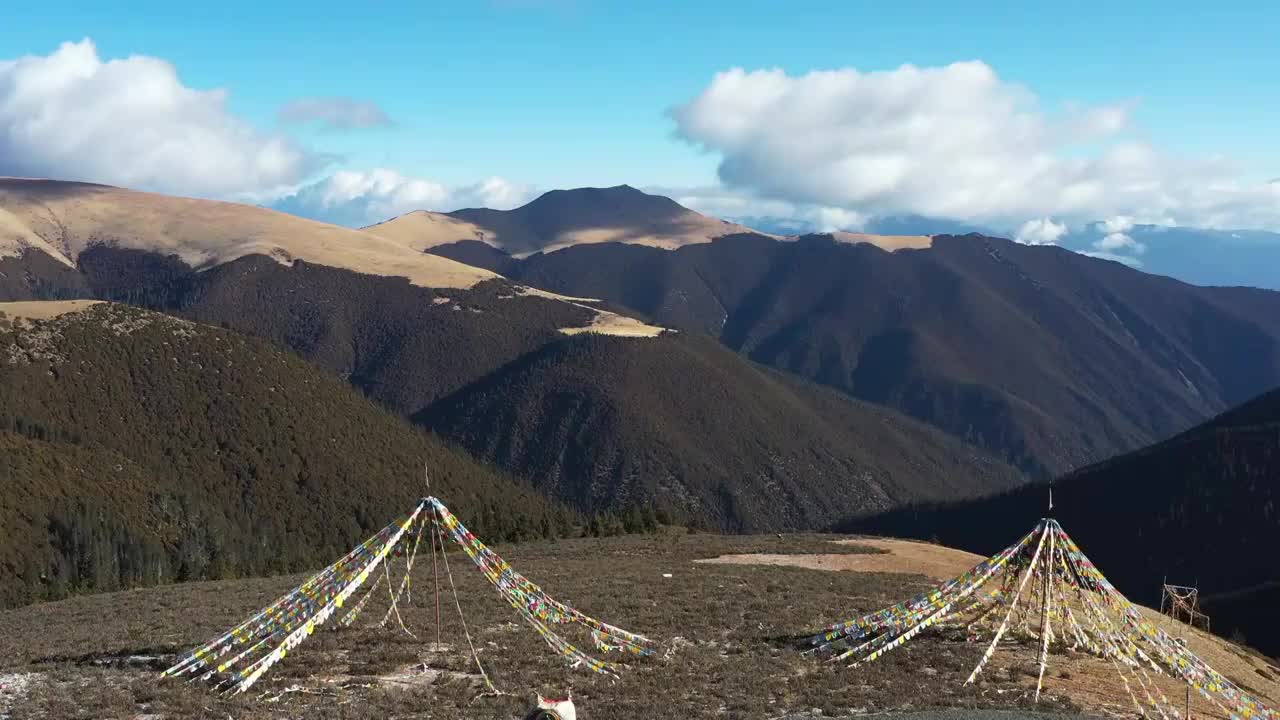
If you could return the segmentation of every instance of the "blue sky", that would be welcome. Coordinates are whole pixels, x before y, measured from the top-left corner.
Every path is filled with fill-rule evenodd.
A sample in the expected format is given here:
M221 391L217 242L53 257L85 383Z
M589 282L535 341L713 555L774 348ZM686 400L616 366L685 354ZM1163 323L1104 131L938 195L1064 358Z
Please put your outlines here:
M314 179L339 168L361 173L378 167L452 188L496 176L524 187L540 188L627 183L643 187L688 188L691 201L716 189L749 195L767 212L770 202L842 209L855 218L878 212L941 211L1012 223L1038 215L1167 212L1168 207L1063 206L1022 203L1005 208L918 204L908 192L830 194L718 169L727 158L782 178L776 158L725 140L702 116L679 128L667 110L700 96L721 71L780 69L794 79L816 70L892 71L905 63L937 69L958 61L981 60L1005 86L1026 88L1049 118L1069 107L1124 107L1126 135L1182 163L1220 155L1232 160L1231 179L1247 184L1280 177L1280 145L1272 137L1280 122L1280 55L1275 38L1280 9L1275 3L1078 3L1070 7L1033 3L792 2L695 3L503 0L491 2L360 3L228 2L195 6L170 2L132 2L124 12L99 3L21 4L6 8L0 28L0 61L52 54L62 42L91 38L101 61L143 55L169 62L186 89L226 89L225 111L264 135L286 136L308 152L341 156L339 164L306 166ZM276 117L283 104L306 97L347 98L375 103L395 125L342 132L284 125ZM1090 140L1054 145L1052 152L1064 157L1097 151ZM1271 214L1255 211L1229 216L1264 225ZM712 103L698 113L725 113L734 106ZM757 117L762 143L778 137ZM809 134L846 131L819 125L799 130ZM714 197L702 199L710 210L723 207ZM1228 216L1202 208L1199 217ZM18 167L42 167L35 157Z

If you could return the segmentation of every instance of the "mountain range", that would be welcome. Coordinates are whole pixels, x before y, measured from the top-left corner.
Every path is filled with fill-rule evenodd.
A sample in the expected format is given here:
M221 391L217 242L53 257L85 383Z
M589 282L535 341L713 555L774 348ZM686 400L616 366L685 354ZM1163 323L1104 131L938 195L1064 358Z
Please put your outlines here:
M508 211L480 208L459 210L449 213L417 211L365 228L367 233L428 247L466 240L481 242L515 257L535 252L549 252L576 245L617 242L646 245L671 249L689 244L709 242L718 236L752 231L743 226L705 216L683 207L669 198L648 194L624 185L611 188L589 188L550 191L524 206Z
M776 377L739 355L696 337L652 337L662 329L609 310L609 303L542 291L420 250L427 242L407 237L370 240L386 262L375 269L360 254L364 233L333 228L312 241L313 224L264 209L135 193L114 188L8 181L6 206L21 232L8 238L11 256L0 261L0 290L10 299L89 297L139 305L266 339L347 380L371 399L525 478L561 489L554 496L585 512L660 505L673 516L690 523L726 529L778 530L820 526L846 515L879 511L903 501L971 495L1016 484L1018 473L997 459L892 411L807 387L803 381ZM573 422L579 435L549 433L520 440L539 452L480 452L477 438L512 434L475 410L486 388L511 382L531 390L519 411L527 422ZM707 472L716 445L731 436L742 452L735 464ZM782 488L775 497L753 497L738 486L737 471ZM573 378L573 398L547 393L552 377ZM116 222L138 207L149 222L132 231ZM868 439L918 453L912 461L888 456ZM743 397L731 415L716 417L714 400ZM548 458L574 458L561 474L546 477ZM667 448L657 462L638 462L656 441ZM601 372L633 368L626 381L606 382ZM619 386L643 381L656 388L652 395ZM613 478L586 489L578 477ZM784 428L809 427L816 432L787 437ZM616 413L580 413L583 406L618 409ZM183 222L208 223L189 237ZM597 445L573 443L582 436L601 438ZM943 483L932 480L941 470L956 478ZM600 344L599 335L625 336ZM687 394L689 387L715 394Z
M515 259L469 240L432 247L430 252L491 269L521 283L564 294L595 296L661 325L710 335L755 361L828 385L859 399L892 407L988 450L1036 477L1047 477L1159 440L1280 383L1280 293L1243 288L1201 288L1053 247L1033 247L978 235L931 237L928 247L888 249L890 242L849 242L825 234L787 241L741 233L671 251L639 245L585 245Z
M836 390L853 406L895 410L942 432L1035 478L1045 478L1157 441L1280 383L1280 292L1196 287L1053 247L1032 247L985 236L873 236L845 233L780 238L711 218L627 186L549 192L517 210L461 210L451 214L413 213L357 232L248 206L162 196L85 183L0 180L0 300L82 297L129 302L266 338L343 377L389 409L480 447L481 413L461 413L460 399L484 387L532 383L549 356L580 380L606 368L571 364L583 356L556 350L575 331L651 336L669 328L687 336L709 336L731 351L710 364L684 340L661 342L662 352L623 342L616 367L641 354L667 357L656 367L672 376L740 364L718 376L737 392L769 397L755 363ZM563 497L587 511L636 502L635 487L653 494L665 467L630 489ZM707 515L724 528L761 527L693 492L689 515ZM485 451L513 472L535 480L548 463L517 452ZM623 467L599 456L590 463L591 477L609 477ZM541 451L563 458L582 448L561 437ZM670 415L630 394L625 409ZM714 437L694 435L691 442L713 447Z
M1168 437L1280 383L1280 293L1242 288L1201 288L1053 247L1030 247L982 235L767 235L711 218L627 186L554 192L513 211L417 212L360 231L324 225L261 208L156 195L94 185L10 179L0 183L0 300L93 298L133 304L266 339L345 379L371 399L587 513L661 503L686 522L736 530L797 529L878 512L897 504L965 497L1072 470Z
M1136 222L1129 218L1119 218L1117 222L1091 222L1073 226L1061 224L1061 234L1054 241L1058 246L1084 254L1093 254L1126 263L1145 272L1172 277L1193 284L1211 286L1242 286L1280 290L1280 234L1274 231L1173 226ZM979 223L912 215L869 218L860 228L863 232L884 235L954 235L977 234L995 237L1017 237L1017 228L998 228ZM729 220L757 230L778 235L794 235L818 232L822 229L809 222L763 216L738 216ZM1107 249L1106 237L1118 231L1125 237L1124 244Z
M417 212L362 230L334 227L265 209L77 183L0 179L0 398L0 445L5 453L0 571L4 605L151 582L292 570L332 556L422 494L421 467L483 535L509 539L567 533L586 514L656 512L683 524L742 532L832 528L916 535L988 553L1041 514L1053 476L1056 515L1132 597L1158 603L1159 580L1200 584L1218 632L1238 631L1259 647L1276 648L1266 609L1275 602L1276 489L1280 366L1280 293L1247 288L1198 287L1057 247L1028 246L984 235L881 234L769 235L710 218L626 186L553 192L516 211Z

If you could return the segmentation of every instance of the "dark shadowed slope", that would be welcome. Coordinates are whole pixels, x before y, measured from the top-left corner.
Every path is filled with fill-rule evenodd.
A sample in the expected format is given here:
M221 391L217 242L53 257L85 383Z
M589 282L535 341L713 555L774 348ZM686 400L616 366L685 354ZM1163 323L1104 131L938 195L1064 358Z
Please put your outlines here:
M1280 389L1267 394L1172 439L1062 477L1053 483L1054 515L1103 571L1131 598L1159 607L1161 582L1200 586L1216 632L1227 635L1240 631L1253 646L1280 655L1276 600L1280 575ZM996 551L1046 512L1047 486L1028 486L1000 496L930 509L905 510L841 526L847 529L937 539L944 543L983 553Z
M568 518L533 492L431 439L370 403L336 378L260 340L124 306L103 304L48 320L0 320L0 604L16 604L82 591L199 578L293 571L329 562L401 513L426 491L421 480L424 461L432 467L433 489L492 537L531 535L562 526Z
M42 251L24 250L12 256L0 256L0 302L81 297L88 297L91 293L77 271Z
M517 281L558 292L601 298L635 310L664 325L710 333L750 358L902 411L991 450L1033 474L1045 477L1165 438L1280 383L1280 293L1238 288L1200 288L1056 248L1032 247L980 236L937 237L930 249L886 252L870 244L849 245L819 235L783 243L760 235L737 235L672 251L618 244L574 247L503 264L504 272ZM432 251L467 260L459 248L441 247Z
M589 511L657 504L678 517L730 530L753 531L822 527L844 515L870 512L928 498L955 498L1011 486L1023 480L1012 468L921 423L754 365L714 341L699 337L666 336L643 341L587 336L548 345L429 407L415 419L478 456L527 478L546 493Z

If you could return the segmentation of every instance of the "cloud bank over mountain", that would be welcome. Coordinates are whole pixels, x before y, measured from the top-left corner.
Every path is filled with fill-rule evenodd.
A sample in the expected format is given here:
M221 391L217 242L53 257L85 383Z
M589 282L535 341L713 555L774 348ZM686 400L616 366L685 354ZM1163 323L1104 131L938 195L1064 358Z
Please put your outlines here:
M718 177L730 191L796 208L838 208L868 216L920 215L1024 229L1029 242L1053 242L1063 235L1062 225L1125 218L1129 223L1224 228L1280 229L1280 183L1249 181L1222 159L1189 160L1161 150L1143 139L1125 103L1049 111L1029 89L1004 80L984 62L970 61L935 68L904 65L894 70L867 72L847 68L790 75L781 70L731 69L717 74L696 96L668 110L680 138L719 157ZM1120 230L1108 236L1098 250L1136 252L1139 247Z
M533 197L531 188L495 177L459 187L407 176L391 169L342 170L320 177L338 158L306 148L287 135L260 130L228 109L228 93L222 89L202 90L184 85L175 67L163 59L141 55L104 60L91 39L64 43L51 53L0 61L0 175L81 180L182 195L258 202L301 215L348 225L364 225L416 209L452 209L469 206L514 207ZM324 130L349 130L390 126L393 120L373 101L334 97L293 99L279 108L277 120L286 125L312 125Z
M1132 102L1046 109L1031 90L1004 79L982 61L934 67L911 66L872 72L846 68L790 75L781 70L730 69L715 75L699 93L668 110L678 137L718 158L718 180L699 186L646 187L705 214L789 232L845 230L917 233L976 228L1035 244L1057 244L1146 267L1159 251L1146 227L1280 230L1280 180L1251 182L1222 158L1188 159L1154 146L1132 120ZM255 202L312 218L348 225L366 225L417 209L449 210L473 206L512 209L535 197L535 186L495 176L475 182L445 182L392 166L341 167L338 155L304 146L286 130L353 131L392 127L395 121L375 99L339 96L284 98L273 109L280 127L264 130L230 109L227 90L189 87L171 62L147 55L103 58L91 39L63 44L47 54L0 60L0 174L84 180L168 193ZM389 132L378 141L394 145L409 135ZM323 133L307 135L318 143L339 142Z
M354 227L370 225L415 210L445 211L469 207L508 209L524 204L536 195L534 188L494 177L472 184L453 186L434 181L406 176L385 167L366 171L340 170L322 180L305 186L276 202L272 207L286 212Z
M1030 220L1021 225L1014 237L1020 243L1035 245L1053 245L1069 231L1065 224L1056 222L1049 218L1039 218L1041 219Z

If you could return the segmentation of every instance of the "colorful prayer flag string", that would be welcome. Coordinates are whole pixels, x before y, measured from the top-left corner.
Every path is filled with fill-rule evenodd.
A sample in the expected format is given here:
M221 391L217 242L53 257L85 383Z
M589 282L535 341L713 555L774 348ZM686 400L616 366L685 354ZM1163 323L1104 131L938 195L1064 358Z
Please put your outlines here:
M974 631L992 627L992 640L964 684L973 683L1008 632L1016 629L1038 641L1036 700L1042 691L1051 643L1060 640L1111 662L1136 709L1143 715L1149 709L1164 719L1181 716L1147 671L1180 679L1229 717L1242 720L1280 720L1279 715L1225 677L1144 616L1095 567L1055 520L1045 519L1019 541L960 576L903 603L830 626L810 640L817 651L837 661L852 658L852 666L873 661L914 638L927 628L951 623ZM1041 612L1037 629L1032 629L1029 615L1033 606ZM986 586L996 576L1003 576L996 589Z
M410 591L410 574L423 533L438 529L442 548L445 536L459 545L498 593L524 618L556 653L595 672L614 674L619 666L590 656L553 631L550 626L575 624L588 629L594 645L601 652L622 651L645 656L653 653L651 640L602 622L556 600L511 567L471 533L437 498L429 497L420 501L404 520L390 524L333 563L244 622L187 654L161 676L210 679L230 692L243 693L335 614L381 565L382 571L357 603L340 618L339 624L346 627L356 620L379 586L385 583L390 603L381 626L394 614L400 627L409 635L399 611L401 596ZM393 552L406 557L405 575L398 585L392 581L387 561ZM407 534L414 534L412 549L400 544Z

